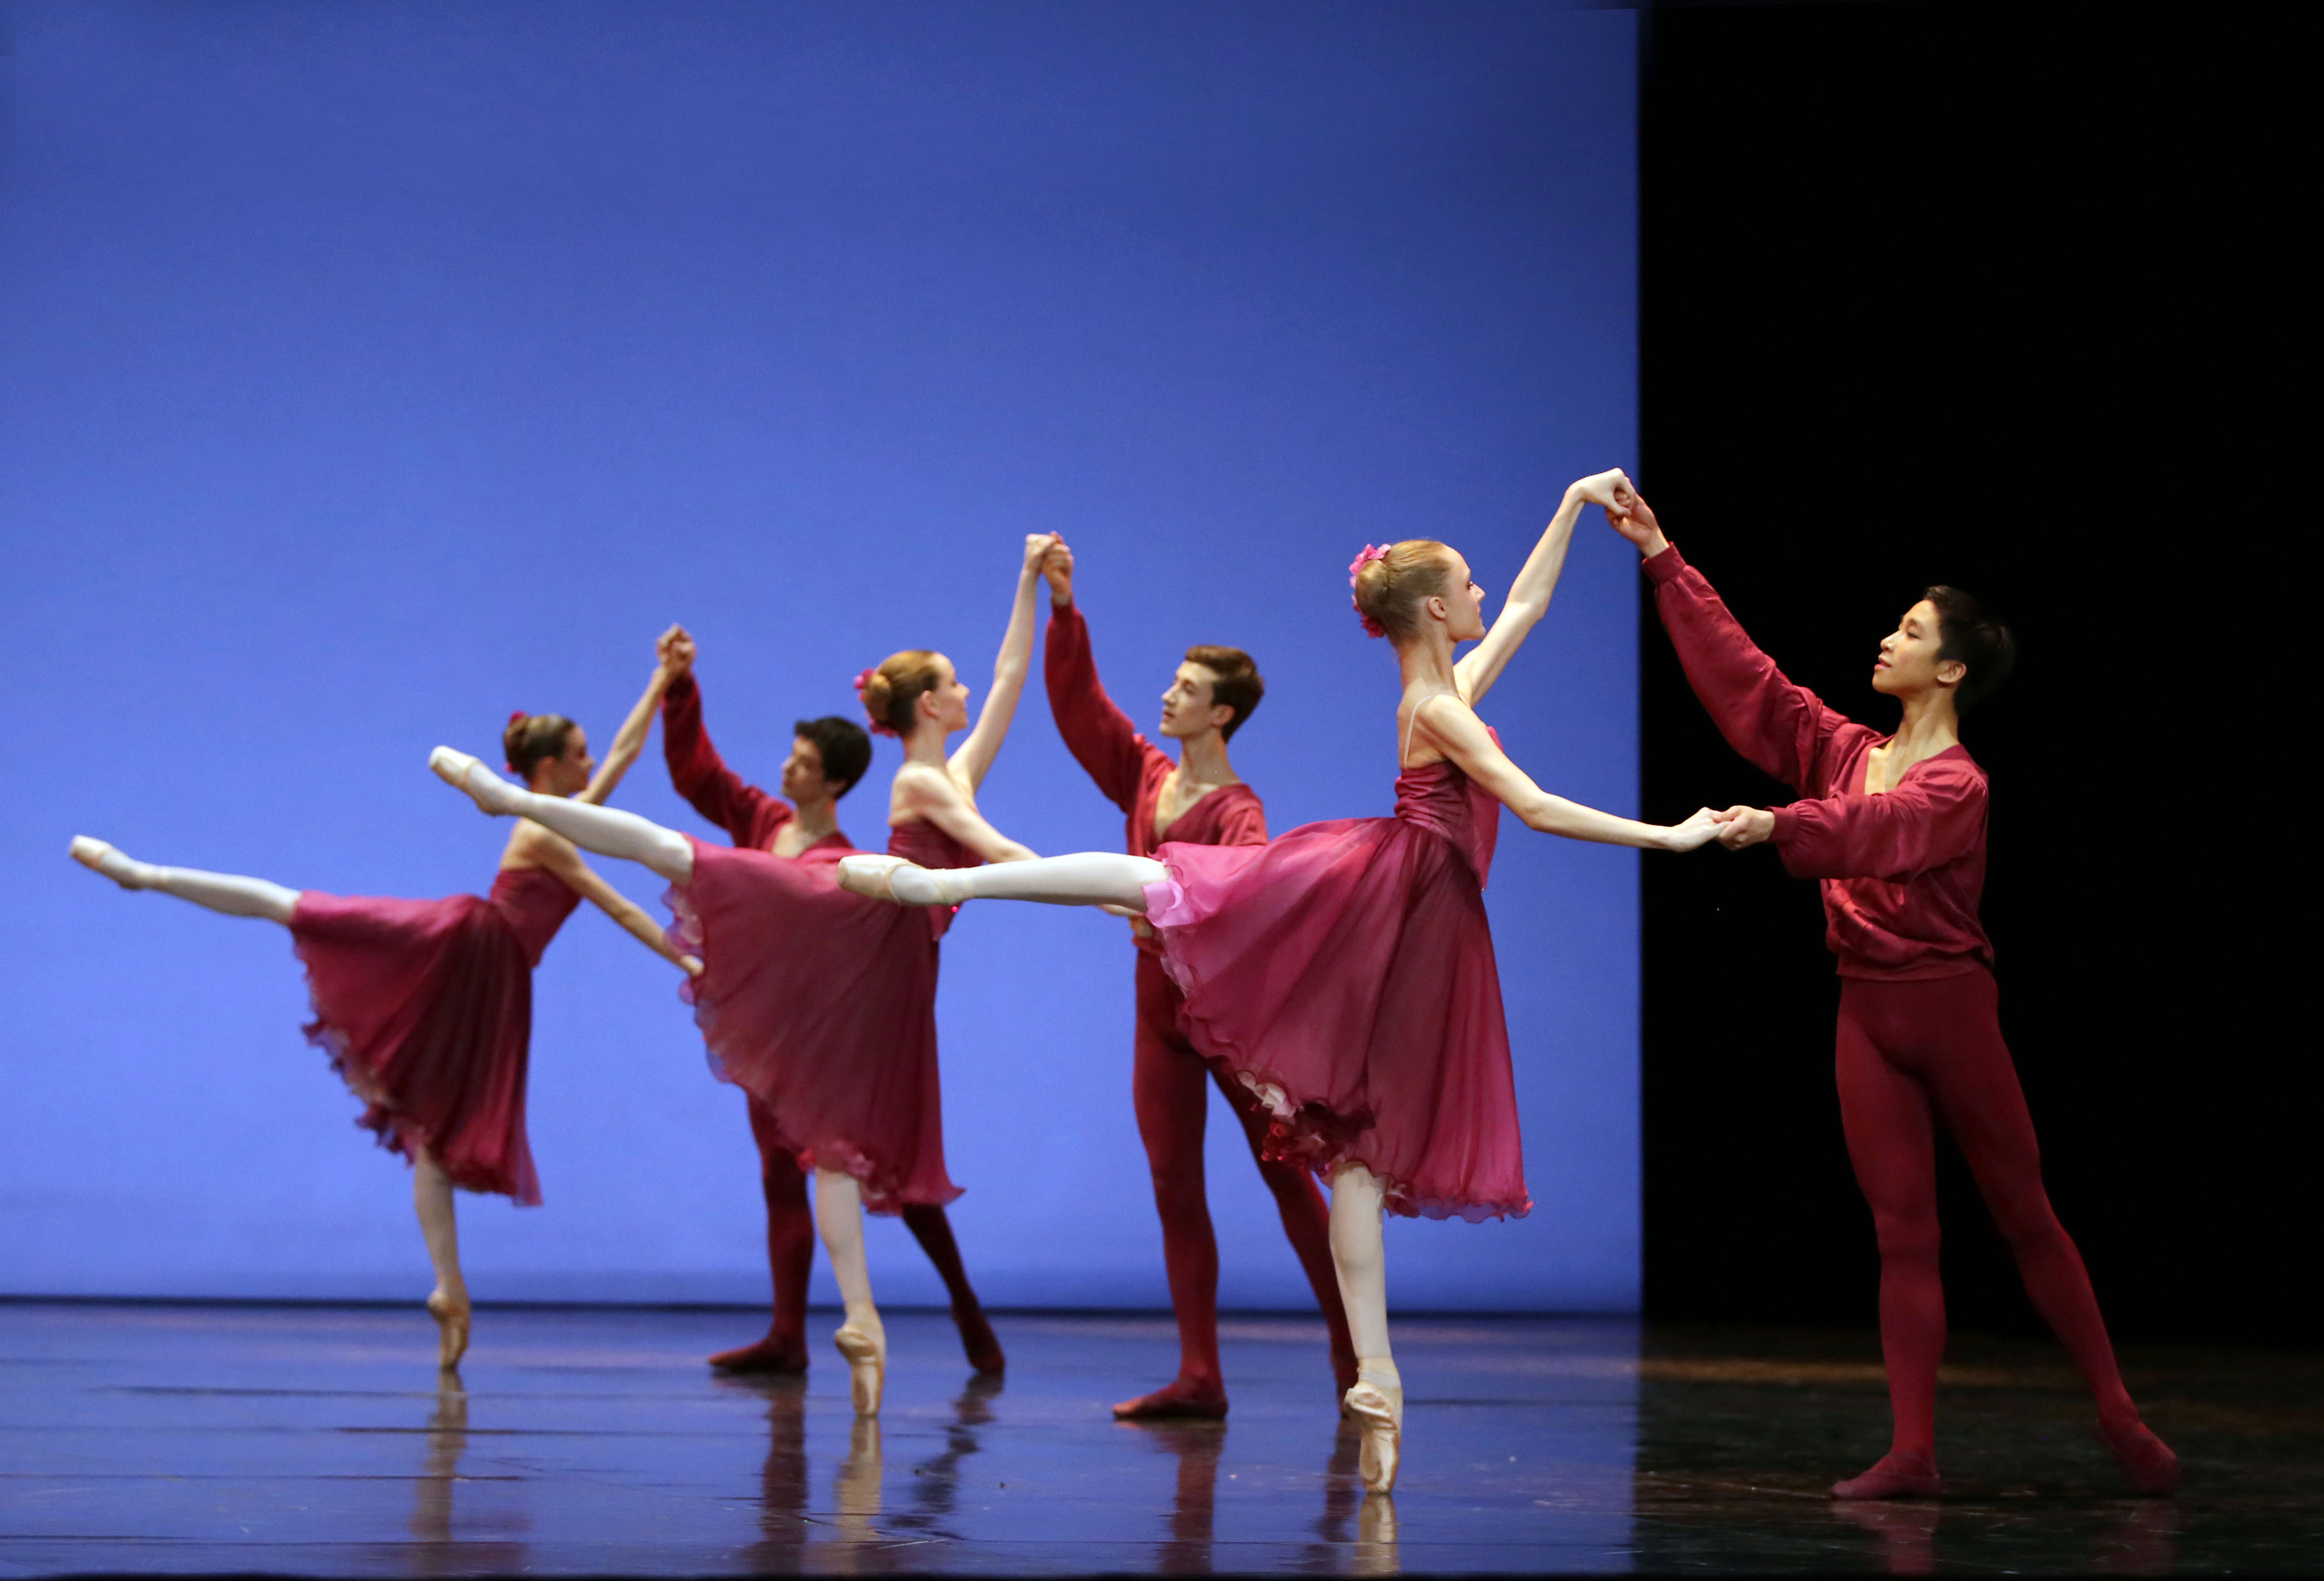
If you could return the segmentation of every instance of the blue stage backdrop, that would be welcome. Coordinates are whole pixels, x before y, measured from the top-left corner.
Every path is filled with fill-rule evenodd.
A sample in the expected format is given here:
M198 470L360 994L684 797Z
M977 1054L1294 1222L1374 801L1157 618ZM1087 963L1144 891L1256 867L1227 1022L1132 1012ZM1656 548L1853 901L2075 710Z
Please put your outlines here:
M649 676L653 636L674 619L698 633L708 723L738 769L771 784L795 718L851 708L850 675L901 646L942 648L982 693L1027 530L1069 535L1105 679L1142 725L1187 643L1249 647L1270 690L1233 753L1277 827L1391 807L1394 660L1351 613L1344 567L1364 541L1442 536L1503 590L1570 477L1635 458L1635 17L1625 12L1412 5L18 4L0 310L0 493L12 738L5 770L7 1148L0 1155L0 1282L14 1292L413 1298L427 1286L404 1168L354 1127L356 1105L300 1033L306 990L282 930L114 888L65 858L76 831L150 858L343 893L430 896L487 886L504 836L424 767L439 740L492 756L509 709L569 712L602 747ZM755 1164L740 1094L712 1080L672 970L585 909L538 973L530 1119L548 1206L464 1197L465 1252L479 1298L757 1300L766 1288ZM955 1222L973 1274L998 1303L1162 1305L1159 1242L1128 1093L1132 955L1121 921L1091 911L980 904L945 943L940 1013ZM1507 819L1489 895L1514 1036L1534 1213L1522 1223L1394 1224L1391 1290L1403 1308L1631 1309L1639 1291L1636 855L1536 837ZM1591 513L1553 611L1485 709L1519 761L1554 790L1623 812L1635 809L1634 558ZM1037 680L982 797L994 822L1043 851L1119 847L1122 822L1063 750ZM1229 1305L1298 1308L1309 1298L1234 1125L1214 1100L1208 1161ZM883 1299L932 1301L941 1290L898 1225L880 1220L872 1248ZM657 737L615 803L707 836L668 786ZM875 846L896 749L888 743L842 821ZM658 915L660 883L635 866L598 866Z

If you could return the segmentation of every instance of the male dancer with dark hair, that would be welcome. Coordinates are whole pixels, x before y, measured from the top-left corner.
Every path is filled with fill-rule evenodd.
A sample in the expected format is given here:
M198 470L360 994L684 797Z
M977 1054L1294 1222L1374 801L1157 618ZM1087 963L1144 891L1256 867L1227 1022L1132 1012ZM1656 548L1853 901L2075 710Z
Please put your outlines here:
M1202 845L1264 845L1268 837L1261 799L1232 772L1226 744L1263 696L1263 681L1247 653L1229 647L1190 648L1164 696L1159 734L1179 744L1178 762L1146 740L1105 693L1096 671L1085 623L1073 598L1073 553L1060 543L1045 563L1053 607L1044 660L1054 717L1068 747L1104 794L1126 813L1129 853L1148 858L1164 840ZM1114 1406L1118 1419L1223 1418L1228 1412L1217 1339L1218 1253L1205 1193L1204 1141L1207 1114L1206 1064L1178 1027L1181 994L1165 973L1151 929L1139 917L1130 923L1137 948L1133 1095L1139 1132L1148 1153L1182 1350L1179 1375L1162 1389ZM1259 1157L1269 1123L1250 1096L1215 1070L1210 1072L1237 1114L1329 1327L1333 1366L1342 1396L1356 1382L1356 1363L1330 1251L1328 1209L1309 1170Z
M1933 1136L1939 1120L1953 1136L2014 1255L2029 1296L2076 1363L2098 1402L2097 1434L2138 1493L2169 1493L2181 1479L2178 1458L2144 1423L2124 1384L2081 1256L2054 1214L2043 1182L2034 1129L1997 1018L1992 948L1977 915L1987 863L1987 779L1958 739L1959 714L2001 682L2015 658L2009 632L1976 600L1954 588L1931 587L1880 643L1871 685L1903 706L1900 727L1886 736L1846 718L1788 680L1746 634L1706 580L1671 547L1644 500L1630 493L1609 519L1643 553L1660 615L1695 693L1736 751L1802 797L1780 809L1729 808L1720 839L1730 848L1772 844L1793 876L1819 879L1841 985L1835 1068L1846 1140L1858 1180L1873 1213L1881 1258L1880 1322L1895 1424L1892 1448L1875 1466L1831 1489L1840 1500L1936 1494L1941 1489L1933 1447L1935 1386L1946 1329L1940 1271Z
M743 781L726 766L704 728L698 684L692 675L696 644L683 627L674 626L657 642L665 754L674 788L706 819L726 829L733 845L793 858L815 848L855 849L836 823L835 804L868 771L872 754L869 735L860 724L839 716L797 723L792 752L784 763L779 798ZM749 1097L749 1115L761 1160L773 1299L772 1323L764 1339L711 1356L709 1364L724 1372L797 1373L806 1371L805 1313L816 1236L804 1171L781 1140L773 1116L756 1097ZM969 1281L942 1204L902 1207L901 1217L944 1281L967 1357L979 1372L998 1373L1005 1367L1004 1354Z

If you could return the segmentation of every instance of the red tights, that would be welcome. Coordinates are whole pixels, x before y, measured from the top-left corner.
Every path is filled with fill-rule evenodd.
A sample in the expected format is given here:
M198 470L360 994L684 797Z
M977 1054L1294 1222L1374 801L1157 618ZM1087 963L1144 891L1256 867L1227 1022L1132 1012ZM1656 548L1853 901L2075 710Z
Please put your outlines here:
M1136 1116L1148 1160L1162 1232L1168 1283L1181 1341L1180 1382L1205 1393L1222 1392L1217 1328L1218 1252L1206 1197L1204 1143L1207 1119L1207 1077L1214 1080L1240 1120L1262 1179L1273 1195L1285 1229L1328 1326L1333 1360L1343 1390L1354 1382L1354 1356L1330 1250L1327 1206L1311 1171L1259 1158L1268 1124L1250 1096L1210 1068L1179 1031L1180 994L1156 958L1141 951L1137 957L1133 1087Z
M773 1290L773 1318L768 1342L784 1348L803 1347L808 1281L816 1240L805 1172L783 1142L773 1116L754 1096L748 1101L749 1116L761 1157L767 1217L768 1251ZM966 1273L943 1205L905 1206L900 1216L943 1281L971 1361L982 1371L1000 1371L1003 1360Z
M1873 1212L1881 1258L1880 1326L1895 1420L1894 1454L1932 1456L1936 1377L1946 1338L1936 1198L1934 1124L1940 1118L1954 1139L2013 1254L2028 1294L2088 1382L2105 1421L2135 1420L2082 1259L2055 1216L2044 1189L2033 1123L1997 1019L1997 985L1987 972L1912 983L1843 978L1837 1036L1836 1074L1846 1137L1858 1181Z

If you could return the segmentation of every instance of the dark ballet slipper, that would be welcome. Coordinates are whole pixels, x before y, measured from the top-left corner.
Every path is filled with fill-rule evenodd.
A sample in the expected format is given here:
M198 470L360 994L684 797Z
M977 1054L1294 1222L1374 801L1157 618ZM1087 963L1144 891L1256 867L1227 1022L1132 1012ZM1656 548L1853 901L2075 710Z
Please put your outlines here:
M979 1373L997 1374L1004 1372L1007 1364L1005 1354L982 1307L973 1301L964 1305L955 1303L952 1311L966 1358Z
M2176 1492L2184 1475L2178 1456L2142 1421L2135 1418L2119 1428L2111 1428L2102 1417L2093 1423L2093 1431L2116 1464L2135 1492L2143 1496L2165 1496Z
M800 1374L808 1370L808 1354L804 1336L770 1332L759 1341L717 1353L708 1358L708 1365L718 1371L733 1373Z
M1148 1420L1175 1419L1222 1419L1229 1414L1229 1401L1222 1384L1181 1378L1156 1391L1114 1405L1112 1414L1119 1420Z
M1892 1451L1862 1475L1834 1484L1831 1491L1832 1498L1845 1500L1935 1497L1941 1493L1941 1482L1932 1456L1902 1456Z

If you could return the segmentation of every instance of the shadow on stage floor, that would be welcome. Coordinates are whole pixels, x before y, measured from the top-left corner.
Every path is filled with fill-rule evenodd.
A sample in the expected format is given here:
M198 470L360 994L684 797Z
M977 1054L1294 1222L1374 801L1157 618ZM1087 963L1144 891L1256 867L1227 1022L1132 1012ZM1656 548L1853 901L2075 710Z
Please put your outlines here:
M1227 1424L1116 1425L1105 1402L1157 1383L1176 1361L1166 1318L1004 1316L1007 1382L969 1374L942 1315L894 1314L886 1414L876 1426L851 1419L844 1365L819 1352L808 1379L745 1382L710 1376L701 1356L751 1336L749 1314L637 1309L482 1310L462 1382L438 1387L425 1315L376 1309L12 1304L0 1306L0 1574L149 1570L436 1576L481 1573L1289 1573L2068 1570L2120 1574L2323 1568L2324 1358L2156 1347L2127 1354L2134 1386L2190 1466L2186 1492L2169 1502L2125 1498L2087 1431L2083 1397L2054 1350L2009 1342L1961 1340L1947 1373L1941 1443L1953 1490L1943 1502L1835 1507L1821 1490L1877 1456L1886 1421L1876 1348L1858 1334L1649 1327L1615 1319L1427 1319L1401 1322L1396 1338L1409 1399L1405 1475L1391 1506L1361 1497L1352 1436L1337 1425L1320 1324L1262 1317L1225 1324L1233 1415Z

